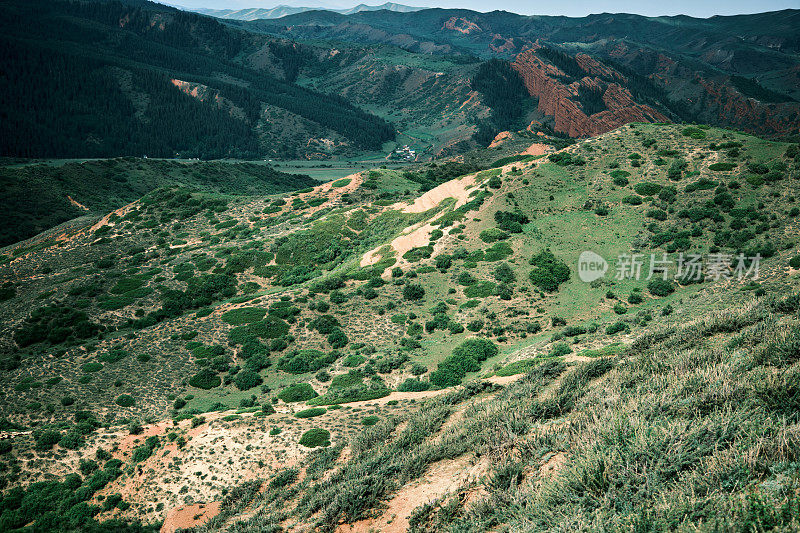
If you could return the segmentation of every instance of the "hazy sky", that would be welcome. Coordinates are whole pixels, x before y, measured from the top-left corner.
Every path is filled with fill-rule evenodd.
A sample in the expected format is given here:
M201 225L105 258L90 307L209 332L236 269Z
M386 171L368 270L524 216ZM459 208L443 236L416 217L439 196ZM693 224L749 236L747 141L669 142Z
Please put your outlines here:
M523 14L582 16L592 13L613 12L635 13L650 16L684 14L699 17L708 17L716 14L725 15L771 11L789 8L800 9L800 0L764 0L760 1L746 0L709 1L675 0L669 2L649 0L571 0L528 2L521 0L439 0L435 3L422 0L392 0L398 3L409 5L429 7L459 7L480 11L503 10ZM334 8L351 7L362 2L358 0L228 0L173 0L165 3L191 8L239 9L254 7L274 7L279 4L316 7L325 6ZM363 1L371 6L381 4L386 0Z

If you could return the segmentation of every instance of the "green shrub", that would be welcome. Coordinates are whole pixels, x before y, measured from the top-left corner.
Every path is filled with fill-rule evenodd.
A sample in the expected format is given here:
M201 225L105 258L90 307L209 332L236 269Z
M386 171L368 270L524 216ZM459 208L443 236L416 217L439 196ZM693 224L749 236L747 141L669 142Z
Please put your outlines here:
M494 217L499 229L512 233L521 233L523 230L523 225L528 223L530 221L528 217L522 213L518 212L498 211L494 213Z
M217 387L221 385L221 378L215 372L208 368L203 368L189 379L189 384L194 387L207 390Z
M587 332L586 328L582 326L567 326L562 332L564 336L568 337L572 337L584 334Z
M618 321L606 327L606 334L611 335L628 330L628 326L622 321Z
M379 416L371 415L363 418L361 422L363 426L373 426L377 424L380 420Z
M318 396L318 395L311 385L307 383L299 383L288 386L278 394L278 398L287 403L306 401Z
M473 332L477 332L482 330L484 326L484 321L480 319L474 319L467 324L467 328L468 330Z
M493 275L496 280L502 283L514 283L516 280L516 276L512 268L507 263L503 262L498 265L493 271Z
M269 484L270 489L279 489L291 485L298 479L299 471L297 468L288 468L281 471L273 477ZM279 428L272 428L274 429L278 429L277 435L280 431ZM270 433L272 436L272 431Z
M359 354L351 353L345 357L342 361L342 365L346 367L356 367L360 365L365 361L365 357Z
M480 232L479 237L482 241L488 243L492 243L500 240L504 240L510 237L509 233L506 232L498 228L489 228Z
M112 348L106 353L99 356L98 359L103 362L108 363L115 363L123 359L128 356L128 352L123 349L119 348Z
M305 349L301 350L294 350L286 354L280 358L277 364L277 368L286 372L296 374L300 374L310 372L315 372L330 365L338 358L339 354L335 352L326 353L318 350L310 349Z
M709 170L720 172L726 172L735 169L738 165L737 163L729 162L720 162L709 165Z
M349 343L349 339L341 328L336 328L327 336L327 340L330 345L333 349L340 349L345 347Z
M84 364L83 364L81 368L84 373L94 373L99 371L103 369L102 363L96 362L89 362Z
M222 321L231 325L238 325L247 324L261 320L267 312L261 308L247 307L243 308L233 309L224 313L221 317Z
M282 337L289 332L289 326L285 321L273 316L268 316L262 320L233 328L229 333L229 340L235 344L244 344L247 340L256 337L267 339L274 339Z
M297 418L310 418L322 415L328 411L324 408L320 407L315 407L299 411L293 415Z
M330 445L330 433L326 429L315 428L307 431L302 435L299 444L309 448L322 447L326 447Z
M627 178L631 176L630 172L623 170L613 170L610 174L615 184L621 186L626 186L629 182Z
M622 202L629 205L641 205L643 202L640 196L636 195L629 195L622 198Z
M634 185L634 190L639 194L643 196L652 196L658 194L662 187L661 185L656 183L650 182L642 182Z
M493 295L496 289L496 284L490 281L479 281L465 288L464 293L467 298L484 298Z
M662 297L666 296L670 294L675 291L675 286L671 281L657 278L651 280L648 284L648 288L649 292L655 296Z
M347 373L334 376L331 382L331 388L345 388L361 384L363 381L363 375L361 371L357 370L351 370Z
M263 380L257 372L249 369L244 369L237 373L233 380L234 383L238 389L243 391L248 390L261 384Z
M800 255L797 255L790 259L789 264L792 268L796 268L794 269L800 268Z
M93 337L103 329L100 325L90 321L86 313L61 304L35 309L28 318L14 331L14 339L20 347L26 347L38 343L59 344L63 342L87 339Z
M557 291L560 284L566 282L570 276L570 271L568 266L561 260L556 258L550 250L546 249L530 259L530 264L537 267L529 273L530 282L540 289L546 292L552 292Z
M133 397L129 395L124 394L117 397L115 401L116 404L122 407L130 407L134 405L135 401Z
M384 397L390 394L391 390L386 387L380 380L374 380L367 384L361 384L350 387L340 388L332 387L322 396L308 401L309 405L331 405L359 401L366 401Z
M507 242L497 242L490 247L486 249L482 259L487 262L493 262L502 260L514 254L511 245Z
M559 343L554 344L549 354L550 357L560 357L567 354L572 353L573 350L566 343L562 342L557 342Z
M487 359L497 355L499 351L496 345L487 339L477 338L464 341L454 349L452 354L439 364L436 371L432 372L430 376L430 382L439 387L448 387L460 384L467 373L480 370L481 363Z
M411 301L418 301L424 298L425 292L424 288L418 284L406 284L403 289L403 295L404 299Z
M687 127L682 130L682 135L688 137L699 140L706 138L706 133L702 129L695 127Z
M429 382L424 381L414 378L408 378L400 384L397 388L398 391L403 392L416 392L429 390L430 386Z

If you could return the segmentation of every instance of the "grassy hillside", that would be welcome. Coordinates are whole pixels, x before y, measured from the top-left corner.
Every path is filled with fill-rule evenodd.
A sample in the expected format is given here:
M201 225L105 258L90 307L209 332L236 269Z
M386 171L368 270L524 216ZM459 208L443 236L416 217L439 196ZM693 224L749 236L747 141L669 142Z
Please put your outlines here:
M393 521L418 531L558 528L584 530L761 529L798 527L796 404L793 382L798 356L798 146L702 126L633 124L544 156L520 155L481 167L453 162L403 170L375 169L294 193L235 196L178 188L160 189L96 222L8 249L1 257L0 360L8 387L0 399L6 431L29 431L5 441L1 522L7 530L35 521L42 530L54 527L41 506L60 502L76 529L114 517L158 523L179 507L210 530L331 529L344 522L382 529ZM731 270L694 279L674 271L680 254L719 254L759 256L759 277L740 279ZM578 256L591 250L610 263L606 275L587 284L578 277ZM643 254L643 277L615 279L619 256ZM651 253L675 261L667 280L647 279Z
M0 183L6 192L0 207L0 215L5 221L0 237L0 247L29 238L63 222L84 215L102 215L140 198L149 192L162 187L183 186L211 193L255 195L285 192L315 185L316 181L305 175L290 174L277 171L265 164L190 161L184 162L131 158L65 162L61 161L0 165Z

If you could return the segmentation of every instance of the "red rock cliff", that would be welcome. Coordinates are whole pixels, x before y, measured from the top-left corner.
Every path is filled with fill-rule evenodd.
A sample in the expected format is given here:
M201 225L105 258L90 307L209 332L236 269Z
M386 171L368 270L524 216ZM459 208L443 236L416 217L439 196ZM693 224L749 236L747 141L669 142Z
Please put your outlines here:
M625 77L614 70L588 56L579 54L576 58L579 66L588 74L581 79L567 84L559 80L568 77L556 67L541 60L532 49L518 55L512 66L520 74L530 95L539 98L538 110L544 114L553 117L555 121L555 130L573 137L585 137L597 135L609 131L629 122L669 122L666 117L649 106L636 103L631 94L621 83L625 84ZM607 109L588 115L584 112L578 96L580 87L603 91L602 98Z

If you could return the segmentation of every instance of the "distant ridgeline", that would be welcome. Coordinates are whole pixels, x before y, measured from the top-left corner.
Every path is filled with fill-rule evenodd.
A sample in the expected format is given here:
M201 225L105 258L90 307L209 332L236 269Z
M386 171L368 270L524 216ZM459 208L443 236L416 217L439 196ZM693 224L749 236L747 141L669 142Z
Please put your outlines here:
M343 98L306 89L288 81L282 70L264 71L247 66L241 58L257 51L270 40L227 27L213 19L151 3L32 1L14 0L4 3L0 20L0 55L3 59L3 93L0 99L0 155L18 157L105 157L127 155L159 157L254 158L270 155L294 156L300 143L298 135L306 145L310 137L332 138L340 146L372 151L394 137L394 128L382 119L358 109ZM267 107L288 117L292 126L273 132L264 114ZM280 50L280 46L265 46L269 50Z

